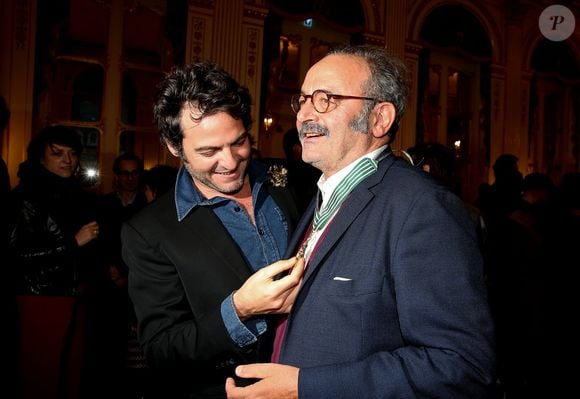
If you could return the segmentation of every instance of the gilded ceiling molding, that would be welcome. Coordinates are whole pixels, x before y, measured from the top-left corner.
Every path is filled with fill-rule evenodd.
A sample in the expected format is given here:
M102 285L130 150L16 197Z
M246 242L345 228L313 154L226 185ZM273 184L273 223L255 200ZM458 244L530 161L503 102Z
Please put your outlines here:
M263 7L245 4L243 12L244 12L244 17L245 17L258 20L263 22L266 17L267 16L269 11L267 8Z
M381 47L385 47L385 39L383 34L379 34L367 32L363 33L364 42L367 44Z
M406 42L405 45L405 53L409 55L414 55L418 56L423 48L424 47L420 44L415 42Z

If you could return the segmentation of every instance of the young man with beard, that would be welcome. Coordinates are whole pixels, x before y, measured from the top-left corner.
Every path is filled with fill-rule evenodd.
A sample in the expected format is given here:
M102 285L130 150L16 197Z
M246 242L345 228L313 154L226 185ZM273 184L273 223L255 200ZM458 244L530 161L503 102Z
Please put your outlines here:
M129 268L129 292L137 314L139 339L151 368L164 376L165 397L225 397L225 381L236 365L268 359L271 351L271 339L275 328L270 323L270 314L287 313L303 271L302 260L295 258L277 262L286 251L288 237L292 233L298 214L289 190L268 183L266 169L251 159L250 133L251 117L249 92L222 69L211 63L198 63L174 69L160 84L154 108L154 115L162 139L171 153L184 162L178 174L175 189L159 198L123 226L123 257ZM285 277L276 278L286 271Z

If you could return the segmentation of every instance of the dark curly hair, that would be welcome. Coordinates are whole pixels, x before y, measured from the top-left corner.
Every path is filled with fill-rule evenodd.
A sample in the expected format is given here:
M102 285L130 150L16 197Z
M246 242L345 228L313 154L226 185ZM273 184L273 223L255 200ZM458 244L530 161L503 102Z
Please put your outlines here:
M155 198L156 198L169 191L174 187L178 169L172 166L162 164L158 164L150 169L146 170L143 175L143 185L148 186L153 193Z
M81 136L76 130L71 127L56 125L44 127L41 131L32 138L27 147L27 159L19 165L17 176L22 179L26 180L33 176L38 174L38 171L44 169L41 164L46 148L54 144L56 144L72 148L77 154L79 158L83 150L83 146ZM81 169L80 162L75 172L76 173Z
M142 172L144 168L143 165L143 160L138 156L132 153L124 153L115 158L113 164L112 169L115 174L119 174L121 171L120 166L121 168L121 162L126 161L133 161L137 163L137 167L139 172Z
M193 120L199 121L205 117L224 112L241 121L248 132L252 124L251 111L251 97L247 88L242 86L229 74L225 70L213 63L195 63L189 65L174 67L158 85L154 108L154 118L163 141L183 154L182 147L183 133L180 126L180 120L184 107L191 105L202 114Z
M49 146L55 144L70 147L80 156L83 150L82 139L75 129L65 126L55 125L45 127L35 136L31 140L27 148L27 160L33 163L40 164L41 160L44 156L45 149Z

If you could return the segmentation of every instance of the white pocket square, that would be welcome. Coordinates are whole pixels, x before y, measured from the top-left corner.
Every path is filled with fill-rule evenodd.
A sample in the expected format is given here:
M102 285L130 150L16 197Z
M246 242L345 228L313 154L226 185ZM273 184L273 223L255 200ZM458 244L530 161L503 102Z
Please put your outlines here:
M352 281L352 279L350 278L343 277L337 276L332 279L335 281Z

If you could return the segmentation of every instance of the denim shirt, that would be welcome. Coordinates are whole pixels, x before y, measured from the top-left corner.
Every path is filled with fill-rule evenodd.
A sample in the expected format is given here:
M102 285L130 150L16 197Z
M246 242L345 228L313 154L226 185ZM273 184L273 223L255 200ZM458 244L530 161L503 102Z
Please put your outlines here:
M268 193L266 187L266 172L262 164L251 162L249 169L249 174L252 187L252 200L254 208L254 217L256 225L252 223L247 213L236 201L222 197L207 199L198 191L185 167L181 167L176 182L175 198L178 220L181 221L197 206L207 207L213 210L240 249L243 256L254 271L281 259L286 250L288 235L288 224L282 211ZM256 342L258 336L264 333L267 327L265 320L261 318L251 318L243 322L238 317L233 305L233 292L221 303L221 312L224 323L233 341L240 347L244 347Z

